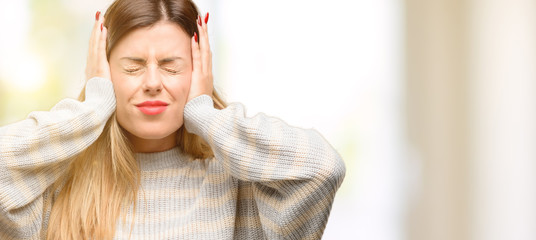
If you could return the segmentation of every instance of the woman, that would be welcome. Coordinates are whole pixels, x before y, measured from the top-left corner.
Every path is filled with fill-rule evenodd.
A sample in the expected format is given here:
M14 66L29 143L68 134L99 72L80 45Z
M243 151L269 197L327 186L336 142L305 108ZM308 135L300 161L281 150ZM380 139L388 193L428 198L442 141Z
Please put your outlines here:
M195 5L189 0L116 0L102 17L98 11L91 36L86 71L88 81L78 101L68 99L60 102L49 112L33 112L23 121L0 128L0 239L321 239L335 194L344 177L345 167L340 157L318 132L289 126L280 120L260 114L247 119L241 104L226 105L213 89L211 55L207 33L208 13L201 18Z

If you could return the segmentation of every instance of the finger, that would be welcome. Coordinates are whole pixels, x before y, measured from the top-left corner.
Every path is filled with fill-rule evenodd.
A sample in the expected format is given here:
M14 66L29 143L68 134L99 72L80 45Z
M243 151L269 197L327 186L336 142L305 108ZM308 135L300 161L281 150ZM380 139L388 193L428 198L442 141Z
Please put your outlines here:
M195 39L195 36L191 38L192 58L192 62L193 72L202 71L201 57L200 48L198 43ZM197 34L195 33L194 33L195 35Z
M210 77L211 80L212 78L212 52L210 46L209 36L208 32L208 28L209 12L207 12L204 19L204 28L206 36L205 41L207 47L206 50L206 58L205 60L207 64L206 67L207 65L208 74Z
M97 63L96 62L97 58L96 53L97 53L98 41L100 34L100 21L99 21L102 17L100 11L97 11L95 15L95 19L94 23L89 40L86 64L86 77L90 77L94 75L95 67Z
M106 46L107 32L107 28L103 26L102 31L100 35L98 46L98 51L97 55L99 59L99 63L104 64L106 64L107 65L103 67L107 67L108 63L106 53Z
M92 44L94 42L95 36L97 33L97 31L99 23L99 19L101 14L100 11L97 11L95 18L94 25L92 29L91 36L90 34L90 39L89 43Z
M88 60L91 61L95 61L95 63L98 59L99 53L99 42L102 35L101 25L102 26L104 21L104 17L100 16L98 20L95 21L90 42L88 58L92 58Z
M91 49L95 49L95 47L97 47L95 43L98 41L101 32L100 27L100 26L103 21L103 17L101 15L99 10L96 15L96 19L92 30L92 34L90 39L90 43L93 48Z
M89 61L91 57L94 51L93 52L94 46L96 44L94 44L97 33L98 25L98 18L100 14L100 12L99 10L96 14L93 28L92 29L89 41L88 48L88 55L87 57Z
M199 36L200 34L199 39L200 49L203 51L207 50L211 50L210 49L208 38L207 24L203 21L202 21L200 16L198 17L201 24L198 24Z
M99 57L104 56L106 56L106 47L107 29L103 24L104 20L104 17L101 24L99 27L101 28L100 31L101 31L100 33L97 50L98 50Z
M211 69L211 53L209 41L208 36L207 24L206 22L201 20L200 16L199 19L201 23L201 25L198 24L199 34L199 42L201 54L202 64L203 62L204 70L210 71ZM208 12L205 16L205 19L208 20L207 15L208 17Z
M98 56L100 48L100 42L103 36L104 26L104 17L100 17L97 23L97 26L95 30L96 32L94 43L95 43L94 49L95 53L95 56Z

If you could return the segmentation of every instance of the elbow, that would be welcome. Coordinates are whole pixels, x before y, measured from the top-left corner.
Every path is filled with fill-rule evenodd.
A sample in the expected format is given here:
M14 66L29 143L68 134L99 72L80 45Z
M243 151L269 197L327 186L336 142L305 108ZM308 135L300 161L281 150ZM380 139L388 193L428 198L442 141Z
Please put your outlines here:
M335 190L339 188L343 181L345 177L346 171L346 167L344 161L339 153L326 139L322 137L322 143L318 145L318 149L323 153L318 155L319 157L317 160L320 166L320 171L318 175L322 177L322 181L330 185L330 187L334 188Z
M344 162L340 156L337 152L333 151L333 154L325 159L324 163L317 173L317 181L320 181L320 184L331 189L337 190L342 183L345 177L346 171L346 167Z
M338 188L339 188L343 181L345 177L346 171L346 167L344 162L340 155L338 153L334 153L336 157L331 161L331 166L328 177L329 181L335 183L337 189Z

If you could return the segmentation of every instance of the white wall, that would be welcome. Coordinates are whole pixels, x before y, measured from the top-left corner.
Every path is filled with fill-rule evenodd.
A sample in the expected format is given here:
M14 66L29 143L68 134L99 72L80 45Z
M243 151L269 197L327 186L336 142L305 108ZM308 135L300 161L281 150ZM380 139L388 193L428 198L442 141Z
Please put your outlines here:
M473 0L470 11L471 23L469 34L471 38L471 78L472 106L471 127L474 133L472 139L474 164L472 168L474 172L472 202L474 230L473 239L497 240L502 239L536 239L536 2L531 0L511 0L507 1L491 0Z

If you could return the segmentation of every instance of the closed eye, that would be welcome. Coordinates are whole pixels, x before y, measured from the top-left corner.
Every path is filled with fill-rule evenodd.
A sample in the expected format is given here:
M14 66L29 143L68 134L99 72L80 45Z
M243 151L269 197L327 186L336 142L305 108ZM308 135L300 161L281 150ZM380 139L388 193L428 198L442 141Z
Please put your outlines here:
M130 69L124 69L125 72L130 73L134 73L140 70L140 68L132 68Z
M165 71L173 74L177 74L181 72L180 70L176 70L171 68L163 68Z

